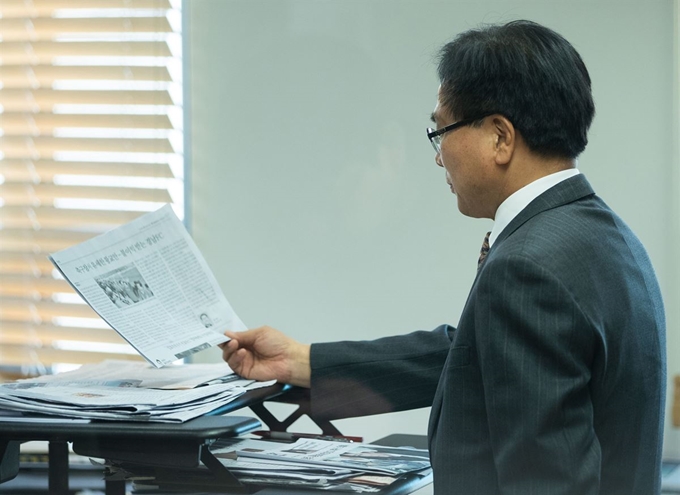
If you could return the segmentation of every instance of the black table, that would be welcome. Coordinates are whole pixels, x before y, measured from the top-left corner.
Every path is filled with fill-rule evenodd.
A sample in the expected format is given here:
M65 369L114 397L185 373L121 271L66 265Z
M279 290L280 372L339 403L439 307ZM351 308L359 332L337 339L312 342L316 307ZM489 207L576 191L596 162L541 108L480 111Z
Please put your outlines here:
M160 480L159 488L175 491L184 489L186 493L194 493L198 490L233 494L254 493L261 495L292 495L303 491L265 487L243 486L210 452L209 446L215 439L243 434L260 427L261 423L256 418L231 415L246 406L253 410L266 426L272 431L284 431L305 413L320 427L324 435L337 435L341 433L328 421L318 421L310 415L309 390L277 384L270 387L250 391L208 415L183 423L168 423L97 421L86 422L52 419L47 423L28 420L4 422L0 416L0 483L14 478L19 470L19 445L23 442L36 440L49 442L48 484L50 495L69 495L69 481L68 442L72 443L73 451L79 455L109 459L121 466L142 466ZM406 495L430 483L432 473L428 471L420 474L407 474L381 491L381 495ZM269 412L265 405L268 400L299 405L290 416L280 421ZM423 437L392 435L374 443L393 446L406 445L422 448ZM106 480L106 495L125 495L125 480ZM209 469L197 469L201 463Z

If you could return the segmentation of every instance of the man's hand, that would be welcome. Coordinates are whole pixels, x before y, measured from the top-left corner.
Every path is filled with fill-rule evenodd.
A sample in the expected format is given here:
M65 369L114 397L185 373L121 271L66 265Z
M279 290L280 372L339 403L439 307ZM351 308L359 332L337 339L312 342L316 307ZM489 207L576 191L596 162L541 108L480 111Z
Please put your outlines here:
M220 345L223 353L223 358L229 365L234 372L246 378L264 381L274 379L281 382L309 388L311 376L310 359L310 345L300 343L273 328L264 326L256 329L239 332L226 331L225 335L233 340Z

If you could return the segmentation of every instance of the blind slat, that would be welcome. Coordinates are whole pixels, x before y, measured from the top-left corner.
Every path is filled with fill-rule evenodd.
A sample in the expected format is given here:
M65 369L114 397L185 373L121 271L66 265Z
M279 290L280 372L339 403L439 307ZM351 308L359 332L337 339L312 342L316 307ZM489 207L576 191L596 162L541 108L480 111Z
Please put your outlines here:
M163 203L171 202L172 198L166 190L156 189L93 186L66 186L47 184L19 184L5 183L0 186L0 195L7 205L31 205L33 201L38 201L42 204L47 202L51 204L56 199L99 199L133 201L146 201Z
M122 41L112 42L108 41L88 42L81 42L75 41L64 43L49 41L9 41L5 40L0 51L0 62L9 65L27 65L48 64L58 57L169 57L173 54L165 41Z
M80 80L139 81L168 82L172 80L166 67L161 66L157 67L101 66L103 67L75 66L19 65L4 65L0 72L0 82L5 88L20 89L33 89L37 87L50 87L55 81L64 80L75 81ZM16 54L16 60L25 62L27 54ZM0 53L0 60L7 60L8 56L4 51Z
M0 18L0 35L3 40L13 41L26 40L40 40L51 39L58 35L70 34L97 33L170 33L172 29L166 17L140 17L118 18L55 18L39 17L37 18Z
M168 139L134 139L112 138L60 138L37 136L16 137L12 136L0 137L0 147L6 157L15 158L29 158L36 155L43 156L50 156L57 152L64 151L97 152L124 152L147 153L172 153L174 150Z
M20 366L29 363L38 363L42 365L47 366L57 363L71 363L75 364L96 363L106 359L121 359L139 361L143 359L139 356L106 352L95 352L75 351L49 348L51 347L38 348L23 346L3 346L0 350L0 361L5 366Z
M22 229L38 228L42 229L71 228L91 226L105 226L110 228L133 220L142 214L142 212L130 211L110 211L77 209L69 210L68 214L62 209L45 206L35 208L19 207L11 207L0 208L0 222L5 228Z
M50 321L54 318L62 317L79 318L87 318L98 319L99 317L89 306L85 305L64 304L45 301L33 301L24 299L0 296L0 320L34 321L37 317L41 321Z
M97 232L87 234L70 231L61 232L52 230L50 231L30 231L15 229L4 229L2 240L0 243L0 255L5 251L13 252L20 251L46 254L61 250L88 239ZM55 235L56 232L63 235Z
M53 265L45 255L35 255L23 253L7 252L3 251L0 257L0 274L22 274L29 277L36 276L43 276L51 273L53 269Z
M40 15L45 16L50 15L56 11L66 9L72 10L97 8L98 9L122 9L126 10L143 9L170 9L170 0L96 0L96 4L91 0L31 0L30 4L23 0L3 0L0 3L0 13L4 17L22 17Z
M43 343L50 344L55 341L63 340L86 341L103 343L122 344L126 342L116 332L110 329L90 328L60 326L49 324L44 324L38 325L29 323L13 321L0 321L0 326L3 330L0 334L0 345L4 344L25 345L36 339Z
M65 90L52 90L42 89L32 90L2 89L0 93L0 103L6 111L14 112L21 111L52 111L53 107L60 104L81 105L173 105L173 100L166 90L151 91L142 90L134 91L103 91L93 90L87 91Z
M52 293L57 292L73 292L72 288L66 281L49 277L32 277L34 278L6 275L0 275L0 296L19 297L27 293L34 296L38 295L41 297L51 297Z
M100 115L58 114L44 113L40 114L16 113L10 113L0 114L0 128L4 129L5 136L22 135L36 135L52 133L57 128L86 128L151 129L173 129L169 119L166 115Z
M98 175L115 176L171 178L175 176L167 163L142 163L78 162L56 161L47 159L27 160L5 159L0 162L0 172L8 182L29 182L36 183L42 181L52 181L55 175L65 174L70 175Z

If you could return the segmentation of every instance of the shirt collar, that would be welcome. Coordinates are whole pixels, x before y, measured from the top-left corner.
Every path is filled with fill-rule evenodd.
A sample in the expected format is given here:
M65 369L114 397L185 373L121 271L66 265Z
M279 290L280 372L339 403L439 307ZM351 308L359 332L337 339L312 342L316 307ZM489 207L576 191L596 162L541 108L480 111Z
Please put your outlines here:
M498 236L509 223L527 206L536 198L546 191L559 183L580 173L578 169L574 168L554 173L540 178L523 187L512 194L499 206L496 212L494 224L489 239L489 245L492 246Z

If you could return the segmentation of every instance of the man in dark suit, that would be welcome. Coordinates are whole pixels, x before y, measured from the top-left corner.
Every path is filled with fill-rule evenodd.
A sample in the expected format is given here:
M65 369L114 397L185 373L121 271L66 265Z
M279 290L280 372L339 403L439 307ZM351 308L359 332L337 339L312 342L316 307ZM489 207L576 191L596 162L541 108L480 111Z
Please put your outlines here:
M223 357L239 374L311 387L313 414L329 419L432 406L428 435L436 494L645 495L659 493L665 390L665 323L662 299L655 274L644 248L627 226L595 193L576 167L576 157L583 151L594 112L589 75L577 51L560 35L535 23L520 21L464 32L442 49L439 67L440 87L429 136L463 215L495 219L483 247L478 272L457 328L449 326L371 341L303 345L268 327L235 334L223 348Z

